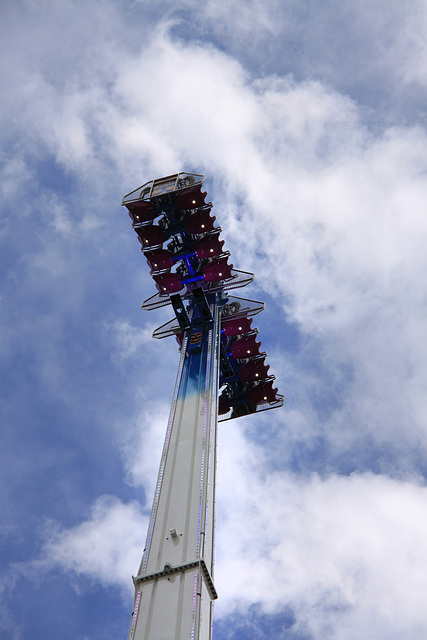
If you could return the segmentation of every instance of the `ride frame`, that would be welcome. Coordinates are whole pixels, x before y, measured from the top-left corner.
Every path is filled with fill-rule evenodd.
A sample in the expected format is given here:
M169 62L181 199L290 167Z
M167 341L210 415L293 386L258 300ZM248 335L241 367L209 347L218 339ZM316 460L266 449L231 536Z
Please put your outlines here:
M263 303L228 295L228 290L248 285L254 275L233 269L219 239L220 228L214 226L215 217L210 216L211 203L206 204L201 187L205 177L197 174L179 173L146 183L123 198L159 292L144 302L141 308L149 310L172 304L176 317L155 331L152 337L161 338L175 334L180 345L180 358L144 552L137 576L133 577L135 596L128 640L211 640L213 604L217 596L214 581L215 484L217 421L231 418L281 406L284 399L273 387L274 376L269 375L264 353L260 353L251 317L264 309ZM153 222L160 215L159 225ZM166 250L162 244L169 239Z

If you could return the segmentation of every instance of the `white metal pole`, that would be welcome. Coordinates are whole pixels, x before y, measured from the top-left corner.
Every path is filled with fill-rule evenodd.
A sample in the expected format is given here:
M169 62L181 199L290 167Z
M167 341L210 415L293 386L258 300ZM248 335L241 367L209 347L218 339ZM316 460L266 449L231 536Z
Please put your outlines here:
M186 332L182 348L177 379L159 472L145 548L138 575L134 578L135 600L128 640L209 640L211 636L213 600L217 597L213 581L214 507L215 482L220 309L216 301L212 300L210 306L213 322L194 326Z

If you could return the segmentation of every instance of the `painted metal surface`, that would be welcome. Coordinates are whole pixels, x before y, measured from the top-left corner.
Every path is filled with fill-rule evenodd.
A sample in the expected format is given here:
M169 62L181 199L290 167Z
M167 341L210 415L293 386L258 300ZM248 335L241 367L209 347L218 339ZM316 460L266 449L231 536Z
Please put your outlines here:
M214 322L187 330L183 343L176 386L173 398L144 554L138 574L135 578L135 602L128 640L190 640L197 639L210 640L212 624L212 605L216 595L213 579L215 461L217 417L218 370L220 307L212 302L211 309Z

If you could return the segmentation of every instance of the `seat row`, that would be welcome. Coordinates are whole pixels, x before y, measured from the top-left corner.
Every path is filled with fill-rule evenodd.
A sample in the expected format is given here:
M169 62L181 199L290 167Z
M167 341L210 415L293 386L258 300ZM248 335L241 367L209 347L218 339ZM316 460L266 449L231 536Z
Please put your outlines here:
M183 190L177 194L174 201L159 201L156 205L149 200L126 204L136 233L140 242L157 289L162 296L176 293L192 282L207 283L218 283L232 278L233 265L228 263L228 254L223 251L224 240L220 240L220 229L215 227L215 216L211 216L211 206L205 203L206 193L201 191L201 185ZM162 217L156 225L153 221L161 215ZM170 241L167 247L163 246L166 240ZM179 262L175 271L171 269Z
M247 317L242 317L223 320L221 327L221 337L228 359L226 376L222 375L220 383L225 386L219 398L219 414L224 415L234 408L240 407L240 413L252 413L257 405L269 403L276 401L278 389L273 388L274 376L269 376L270 366L265 364L266 354L260 352L261 343L257 341L258 330L252 328L252 319ZM234 371L234 376L229 376L229 366Z

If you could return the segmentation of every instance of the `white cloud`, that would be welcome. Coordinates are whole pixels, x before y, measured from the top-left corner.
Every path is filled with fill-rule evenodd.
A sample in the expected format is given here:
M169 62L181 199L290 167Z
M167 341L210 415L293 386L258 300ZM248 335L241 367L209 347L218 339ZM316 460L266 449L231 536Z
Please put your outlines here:
M113 356L120 361L127 361L130 359L140 358L143 350L149 348L152 344L152 335L155 325L145 325L143 329L132 326L126 319L118 319L111 325L105 324L105 330L111 334L117 347L117 354Z
M265 612L276 612L287 607L294 609L299 628L310 628L314 638L323 638L327 628L330 638L380 638L401 637L422 638L427 628L427 617L424 610L423 597L427 587L425 574L427 521L426 514L427 489L416 484L396 482L386 477L367 474L346 477L332 476L321 478L316 475L306 479L285 472L267 473L256 449L245 441L237 429L220 436L221 455L218 472L219 488L216 583L220 596L216 610L218 616L228 615L235 608L241 612L252 603L260 603Z
M235 267L253 269L261 286L272 294L302 335L300 351L288 354L280 346L280 326L265 339L278 339L274 367L289 404L281 413L223 425L219 479L217 567L220 615L259 601L268 612L289 603L316 638L423 638L427 627L421 595L424 591L425 489L412 479L415 458L425 456L427 357L425 342L426 301L422 278L426 267L427 138L423 127L387 125L387 118L376 131L367 127L364 105L315 78L327 57L301 82L278 71L255 79L239 61L205 41L182 41L170 35L180 23L161 21L154 27L144 13L130 26L111 3L95 4L83 18L75 3L26 4L34 39L25 47L28 27L11 29L17 58L7 71L9 89L2 122L8 144L2 187L11 205L25 189L24 207L38 213L46 206L52 215L38 217L36 228L43 242L26 242L25 277L12 276L36 296L55 296L66 287L64 309L50 317L11 323L3 333L26 338L48 363L37 370L46 394L69 389L63 367L69 366L58 319L85 306L87 267L80 269L88 252L98 256L97 269L115 269L117 256L102 257L107 235L94 234L106 223L99 211L104 189L119 196L148 179L183 169L205 171L217 218ZM74 529L53 532L45 550L50 563L109 584L131 584L145 537L147 520L136 504L103 497L95 504L90 518ZM169 406L156 401L160 370L169 366L168 354L149 338L154 324L138 329L120 314L104 324L113 363L128 367L139 359L154 363L127 380L143 407L119 439L129 483L152 495ZM278 3L211 2L200 8L202 19L223 19L210 29L226 38L231 30L237 47L249 40L259 47L294 23L296 3L276 20L271 11ZM407 26L416 20L394 2L388 28L380 29L379 44L394 40L397 46L382 47L382 64L407 83L423 83L423 20L411 31ZM268 466L274 454L287 462L320 436L327 441L325 466L328 470L346 455L356 467L374 464L406 482L368 473L305 478L308 462L299 477L283 470L283 461L274 474ZM64 176L73 176L73 195L52 196L42 177L37 177L38 158L53 158ZM246 441L240 432L254 421L275 439L264 450ZM347 9L360 26L373 14L359 1ZM329 17L336 3L329 3L323 17ZM385 3L375 3L375 12L385 12ZM195 2L184 2L180 8L192 10ZM395 16L404 11L401 28ZM416 2L416 17L425 10ZM352 40L353 51L363 37ZM82 237L90 244L76 246Z
M112 158L124 176L129 170L129 189L154 173L165 174L190 164L215 176L215 188L209 192L235 266L254 270L261 285L280 299L287 313L303 334L313 335L324 370L331 374L343 365L350 373L342 398L343 405L328 423L338 447L365 430L376 440L398 442L401 437L425 447L425 404L421 390L425 387L424 347L421 339L426 307L418 275L425 270L426 223L425 218L427 141L423 130L411 127L391 127L376 135L365 128L358 104L319 82L301 82L270 76L254 81L237 62L208 44L180 42L171 38L164 26L156 30L132 57L122 52L92 86L75 80L63 91L37 76L32 96L44 95L32 104L32 117L44 124L36 131L65 166L85 174L92 166L96 139L105 158ZM120 333L121 353L130 356L147 337L147 330L129 329ZM309 429L302 437L310 437L313 406L300 406L293 415ZM306 374L307 361L294 362L293 373L309 391L312 385ZM316 381L319 397L330 384L330 377ZM294 396L295 376L285 394ZM105 77L111 82L107 93Z
M132 425L121 435L121 446L126 468L128 481L132 486L143 486L147 497L146 508L151 508L151 504L154 494L169 411L169 407L166 403L150 400L141 403L144 408L136 417Z
M238 426L220 434L221 455L219 460L216 559L216 586L220 596L216 609L217 618L244 610L257 602L265 613L275 613L291 607L296 617L296 628L310 629L313 639L323 638L327 628L330 638L338 640L357 637L386 639L407 636L421 640L427 628L423 596L427 587L425 574L427 521L426 515L427 489L414 483L403 483L372 474L302 478L286 472L266 472L261 451L244 438ZM129 576L135 574L148 521L136 503L125 504L110 496L104 496L95 503L89 520L67 531L51 525L47 532L44 567L57 567L87 576L104 584L131 588Z
M55 523L50 523L45 533L47 540L44 548L45 554L44 564L46 568L58 566L67 571L72 571L100 581L104 585L118 585L133 591L131 575L136 575L142 553L148 522L147 516L141 513L139 504L135 501L126 504L112 496L101 496L94 505L89 519L81 524L69 530L62 529Z
M215 177L214 189L209 192L235 266L254 270L261 285L280 298L289 318L319 341L321 357L327 370L344 363L353 374L353 386L345 388L347 410L337 420L338 431L351 413L351 427L369 422L374 433L389 431L388 414L402 418L414 408L412 427L423 442L425 408L422 393L425 381L422 329L425 316L425 303L418 276L425 268L426 137L421 128L389 128L376 136L364 126L358 104L319 82L301 82L270 76L254 81L237 62L208 44L173 41L164 26L154 31L133 55L118 46L116 39L111 45L116 54L107 56L99 76L90 71L65 83L43 59L56 37L47 42L38 74L28 75L20 90L25 99L23 124L31 129L31 140L51 150L61 164L85 181L87 176L99 181L112 158L131 187L156 173L167 173L190 164ZM43 269L55 264L55 272L65 272L66 265L60 251L52 244L50 251L34 256L32 263ZM63 202L57 201L53 209L56 228L62 234L76 233ZM134 353L149 329L121 333L121 355ZM91 48L75 53L82 69ZM85 28L78 22L73 28L84 41ZM22 174L22 161L16 160L14 173ZM397 421L391 429L399 431Z

